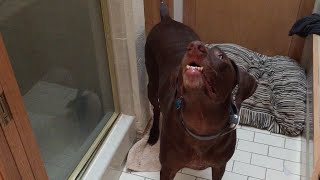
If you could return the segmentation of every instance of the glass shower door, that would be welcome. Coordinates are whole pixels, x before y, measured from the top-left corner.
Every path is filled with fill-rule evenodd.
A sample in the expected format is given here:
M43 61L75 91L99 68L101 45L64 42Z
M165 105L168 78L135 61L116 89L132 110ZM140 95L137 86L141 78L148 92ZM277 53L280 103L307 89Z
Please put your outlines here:
M21 92L31 125L36 136L48 175L52 179L65 179L73 172L108 122L115 111L108 60L102 13L99 0L88 1L84 0L45 0L41 1L33 0L24 1L20 0L13 1L0 1L0 31L3 36L19 87Z

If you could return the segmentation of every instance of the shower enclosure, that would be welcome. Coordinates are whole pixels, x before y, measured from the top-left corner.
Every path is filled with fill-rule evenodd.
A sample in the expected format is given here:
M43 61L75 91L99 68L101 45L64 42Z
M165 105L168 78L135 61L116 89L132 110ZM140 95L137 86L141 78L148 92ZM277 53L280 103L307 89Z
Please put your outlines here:
M113 76L110 72L105 33L105 26L107 19L103 18L100 1L70 0L43 1L31 0L24 1L20 0L9 1L5 0L0 1L0 31L22 96L25 108L43 159L47 173L50 179L65 179L69 177L76 177L81 171L117 115L113 94L112 80Z

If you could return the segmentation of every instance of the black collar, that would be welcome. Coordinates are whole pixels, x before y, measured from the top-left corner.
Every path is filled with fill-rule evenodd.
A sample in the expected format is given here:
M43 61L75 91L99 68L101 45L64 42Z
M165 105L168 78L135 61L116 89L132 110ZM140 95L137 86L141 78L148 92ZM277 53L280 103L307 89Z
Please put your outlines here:
M225 135L235 130L239 124L240 120L237 110L236 106L232 103L232 100L230 103L230 110L229 115L230 119L228 125L220 131L217 133L210 135L204 136L195 134L188 129L185 125L184 121L183 121L181 109L182 109L183 105L182 97L175 99L175 107L179 112L178 118L181 122L182 125L187 133L194 138L201 141L208 141L213 140L217 138Z

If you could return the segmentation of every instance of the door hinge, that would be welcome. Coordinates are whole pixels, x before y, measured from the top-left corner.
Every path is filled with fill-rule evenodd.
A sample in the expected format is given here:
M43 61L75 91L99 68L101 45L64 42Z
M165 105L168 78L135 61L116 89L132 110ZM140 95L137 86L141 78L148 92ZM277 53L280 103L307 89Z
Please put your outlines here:
M8 104L4 95L5 94L0 94L0 124L3 125L7 125L10 121L12 118L9 108Z

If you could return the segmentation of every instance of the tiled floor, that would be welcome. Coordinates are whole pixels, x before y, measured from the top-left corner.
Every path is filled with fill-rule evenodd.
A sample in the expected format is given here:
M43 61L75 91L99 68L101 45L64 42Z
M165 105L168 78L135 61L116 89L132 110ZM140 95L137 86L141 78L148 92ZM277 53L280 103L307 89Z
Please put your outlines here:
M308 179L304 177L305 173L301 171L300 167L303 162L300 157L301 151L306 152L300 147L303 141L301 137L293 138L270 133L270 132L249 127L243 126L238 128L237 131L238 139L237 148L234 155L227 165L226 171L223 180L301 180ZM202 171L197 171L189 169L182 169L176 176L175 180L211 180L211 169L207 169ZM159 172L130 172L125 169L119 180L160 180Z

